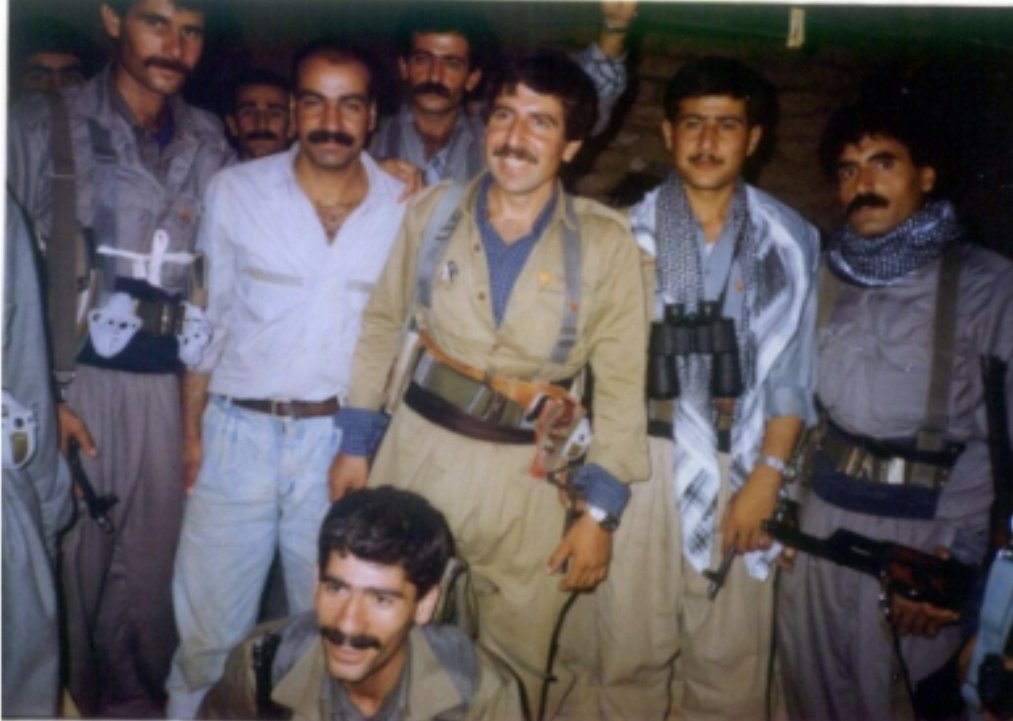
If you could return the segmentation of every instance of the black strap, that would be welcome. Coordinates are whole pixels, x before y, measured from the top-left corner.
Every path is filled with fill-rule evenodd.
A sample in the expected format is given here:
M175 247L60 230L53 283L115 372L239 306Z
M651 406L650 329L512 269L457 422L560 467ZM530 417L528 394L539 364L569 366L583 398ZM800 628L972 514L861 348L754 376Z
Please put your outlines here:
M54 374L61 383L68 382L73 375L78 348L77 327L77 263L79 227L76 215L77 196L76 189L76 172L71 139L69 113L66 103L57 92L46 93L51 117L50 142L50 153L52 160L51 201L51 232L46 251L47 297Z
M276 632L266 634L253 643L252 659L256 688L257 719L282 719L287 717L287 711L272 700L271 696L273 689L273 666L276 653L281 642L281 634Z

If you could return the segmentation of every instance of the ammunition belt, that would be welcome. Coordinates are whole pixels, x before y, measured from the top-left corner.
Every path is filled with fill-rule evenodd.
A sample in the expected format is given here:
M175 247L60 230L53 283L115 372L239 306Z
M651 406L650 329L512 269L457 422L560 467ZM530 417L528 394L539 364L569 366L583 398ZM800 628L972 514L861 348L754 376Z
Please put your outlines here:
M514 401L483 383L467 376L435 358L430 352L423 351L413 373L411 382L404 397L406 404L431 422L468 437L495 442L525 444L534 443L534 419L528 418L527 410ZM565 388L572 383L572 379L567 379L553 383Z
M497 443L526 445L535 443L535 431L501 425L469 414L451 402L424 388L414 381L409 386L404 396L404 403L410 408L424 418L448 430L473 439Z
M917 449L904 444L859 436L848 433L834 424L829 422L826 433L819 443L819 449L829 458L837 472L854 478L884 484L918 486L936 490L946 484L952 466L963 450L963 443L950 443L937 452Z
M241 399L233 398L229 399L232 404L238 407L278 417L297 419L307 419L335 415L341 406L335 396L322 401L304 401L265 399Z
M173 301L155 300L132 298L133 312L142 322L142 330L155 335L177 335L181 333L185 314L185 307L181 302Z

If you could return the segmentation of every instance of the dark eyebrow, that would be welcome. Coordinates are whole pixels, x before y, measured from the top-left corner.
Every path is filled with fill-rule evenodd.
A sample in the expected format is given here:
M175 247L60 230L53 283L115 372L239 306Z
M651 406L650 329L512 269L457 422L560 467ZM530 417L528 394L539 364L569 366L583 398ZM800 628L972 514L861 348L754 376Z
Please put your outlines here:
M160 13L152 11L138 13L139 17L146 22L150 23L153 22L162 22L169 23L169 17Z
M882 150L875 153L869 157L869 160L896 160L898 156L894 153L890 151L886 150Z
M396 589L387 588L381 587L368 586L358 589L374 595L388 596L402 599L406 597L402 592ZM320 574L320 582L340 586L345 588L356 589L342 578L325 573Z

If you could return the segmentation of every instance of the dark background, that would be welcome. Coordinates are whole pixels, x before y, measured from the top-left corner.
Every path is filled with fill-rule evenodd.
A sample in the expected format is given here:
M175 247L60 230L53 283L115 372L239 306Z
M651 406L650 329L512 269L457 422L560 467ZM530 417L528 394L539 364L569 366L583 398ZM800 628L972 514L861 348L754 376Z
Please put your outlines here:
M608 132L577 158L576 190L615 204L627 203L664 176L670 164L660 136L661 98L666 80L690 57L706 54L730 55L758 68L779 90L780 118L772 151L753 179L828 231L840 223L834 189L817 168L815 151L827 117L840 104L855 97L868 77L888 73L899 77L921 98L926 120L945 132L950 153L949 186L967 224L978 240L1013 257L1013 7L976 7L820 5L804 7L806 38L802 49L787 49L789 5L666 3L642 3L630 40L630 88ZM293 49L324 34L353 39L375 51L387 67L383 108L390 110L396 94L393 27L410 0L374 2L359 0L218 0L210 4L208 45L201 66L186 91L193 103L221 112L234 73L247 62L287 75ZM540 2L484 2L471 5L487 18L505 52L521 52L545 46L579 50L596 36L601 16L598 3ZM89 0L10 0L10 26L15 33L19 18L49 13L71 23L103 45L96 2ZM446 12L444 5L430 4L434 13Z

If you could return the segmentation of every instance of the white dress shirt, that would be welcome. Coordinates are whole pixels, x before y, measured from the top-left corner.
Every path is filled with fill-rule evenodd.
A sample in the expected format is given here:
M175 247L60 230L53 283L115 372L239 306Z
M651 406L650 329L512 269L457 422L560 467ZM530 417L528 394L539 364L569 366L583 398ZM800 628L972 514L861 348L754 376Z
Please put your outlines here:
M197 244L207 255L210 269L208 317L214 333L195 372L211 373L210 392L236 398L316 401L335 396L344 401L350 376L352 357L361 327L361 313L388 256L406 206L397 200L404 186L381 170L366 152L361 155L370 186L364 201L348 216L331 243L316 212L294 176L294 161L299 148L297 143L290 150L223 170L211 182L205 200L206 209Z

